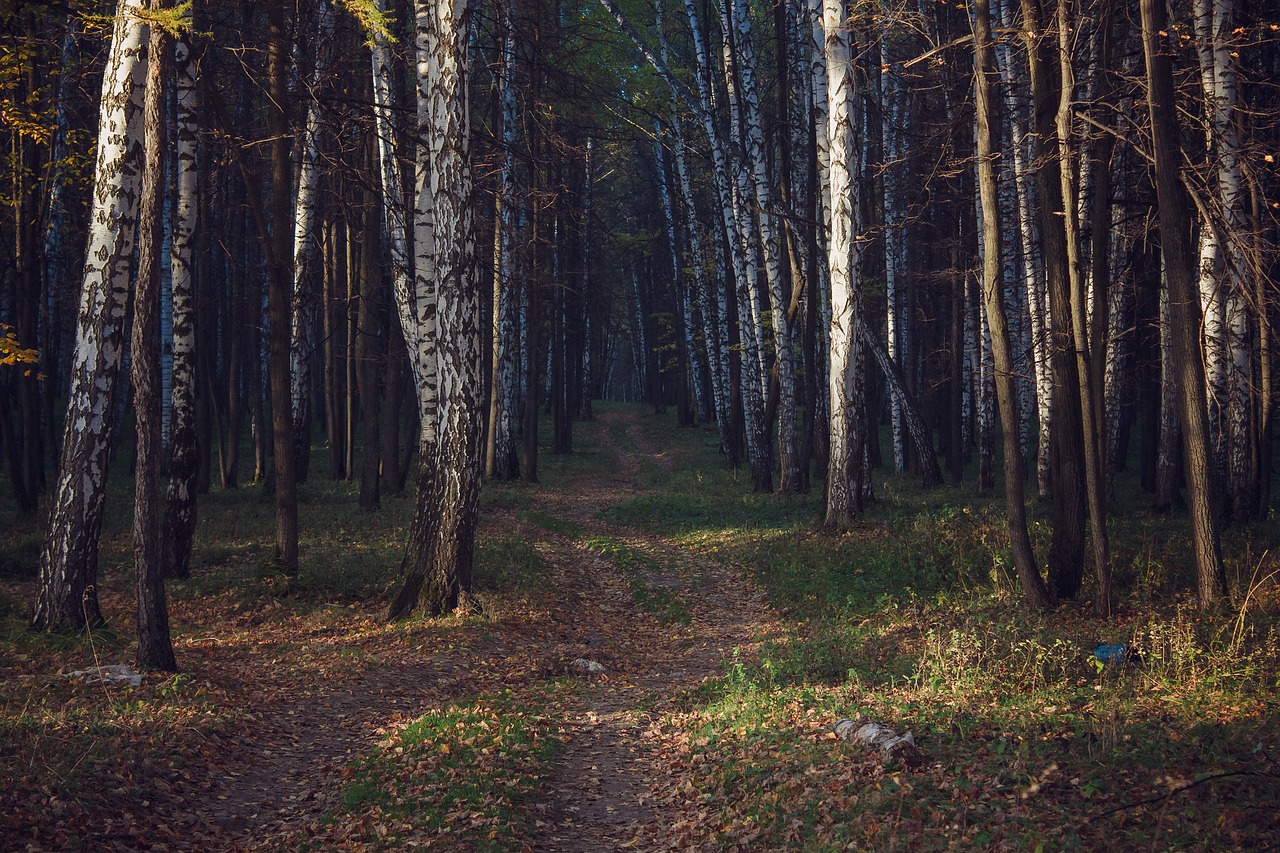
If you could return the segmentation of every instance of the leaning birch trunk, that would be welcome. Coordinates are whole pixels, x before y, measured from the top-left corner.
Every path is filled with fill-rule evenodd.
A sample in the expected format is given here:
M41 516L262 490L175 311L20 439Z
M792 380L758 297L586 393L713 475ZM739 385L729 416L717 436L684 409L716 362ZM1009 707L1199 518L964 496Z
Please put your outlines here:
M975 0L972 17L975 45L978 174L983 228L983 299L990 328L997 397L1003 435L1005 491L1008 526L1014 554L1015 567L1027 607L1032 610L1045 610L1052 602L1050 592L1041 577L1028 532L1024 496L1025 466L1018 436L1017 392L1009 331L1001 280L1001 253L1000 214L994 157L993 131L996 111L992 93L995 62L991 39L989 1Z
M666 64L648 48L613 0L600 0L602 4L668 85L672 92L702 123L712 157L713 181L737 288L737 308L742 337L742 391L749 463L752 470L753 487L757 491L772 491L771 446L765 430L763 396L765 378L757 340L759 329L757 306L758 300L753 298L755 273L754 252L750 248L750 228L738 214L743 212L735 200L735 191L729 177L728 160L711 105L710 58L701 31L697 10L692 0L685 0L686 13L690 21L698 95L696 102L671 73ZM733 246L744 247L744 251L732 251Z
M113 400L121 364L137 214L142 133L143 56L147 31L139 16L143 0L122 0L118 5L102 89L93 199L65 423L57 483L40 561L38 596L32 626L41 630L72 629L102 622L96 587L98 548L105 494L107 466L114 414Z
M684 147L685 143L679 115L673 103L670 126L674 136L673 157L686 216L694 283L693 297L701 312L703 320L703 342L710 370L711 394L722 450L732 455L729 461L736 466L736 442L733 436L729 397L727 331L723 325L727 320L724 287L720 281L708 281L709 262L697 215L697 210Z
M494 254L493 259L492 365L489 418L486 447L485 476L504 480L515 479L519 473L512 427L513 392L516 379L515 312L517 297L512 269L512 238L515 204L515 151L518 115L515 82L516 43L510 2L501 2L498 11L502 35L497 79L501 121L502 157L495 200Z
M830 351L830 443L826 492L825 523L837 527L848 525L861 510L861 467L864 463L864 423L853 414L861 410L860 397L864 388L857 370L857 335L860 318L859 284L861 272L861 252L855 233L860 198L858 155L854 126L857 117L849 19L843 0L823 0L829 107L828 127L831 212L828 262L831 288Z
M164 531L166 554L163 564L166 577L185 578L190 576L190 559L197 514L196 500L198 464L197 435L195 425L195 383L194 248L197 214L199 140L197 121L198 101L195 58L187 41L179 40L175 43L176 131L176 202L172 224L171 265L173 367L172 372L170 477L167 490Z
M326 0L320 0L316 8L316 56L310 84L311 90L301 142L301 160L295 204L290 359L291 397L298 481L305 482L308 473L312 430L311 403L312 392L311 369L316 346L318 279L321 235L317 212L319 186L320 124L320 105L317 92L324 78L333 31L333 11Z
M1205 378L1196 343L1200 323L1196 313L1195 288L1192 278L1192 262L1187 247L1190 224L1184 190L1178 179L1182 161L1176 117L1172 67L1167 45L1161 42L1167 27L1164 5L1156 0L1139 0L1153 144L1153 163L1159 207L1162 252L1169 292L1173 364L1178 387L1188 499L1197 569L1198 604L1201 609L1210 609L1226 595L1226 580L1222 561L1218 522L1214 508Z
M162 402L160 391L160 305L164 231L163 214L167 172L167 143L164 123L166 86L170 70L168 33L157 25L151 29L144 106L144 168L139 206L138 267L131 335L131 373L136 424L136 460L133 535L133 547L136 575L136 629L138 643L136 661L139 668L174 671L177 667L171 640L161 561L160 471ZM151 0L151 10L164 8L164 0Z
M733 221L729 251L742 268L742 275L735 280L739 326L739 340L743 351L741 383L749 462L752 470L753 488L757 491L772 491L772 446L764 411L768 380L765 354L763 308L758 284L759 248L756 239L753 193L743 156L736 148L726 145L727 149L737 155L731 158L733 184L726 183L726 195L721 199ZM732 31L726 8L721 4L722 50L730 128L742 128L742 105L736 72L738 63L731 41ZM710 76L708 72L705 90L700 80L700 88L710 95ZM698 31L696 17L690 12L691 29ZM709 53L698 66L710 68ZM703 108L707 117L713 116L709 103ZM686 10L692 10L692 5L686 1Z
M942 484L943 480L941 469L930 436L930 431L918 404L910 395L900 368L889 355L886 348L864 323L858 330L862 344L871 354L880 368L891 395L902 417L920 466L923 484L928 489Z
M680 329L689 363L689 373L693 386L696 403L695 410L700 410L704 393L696 360L696 351L693 332L692 302L688 284L684 279L680 254L677 250L676 231L677 224L668 183L665 149L661 140L662 134L660 125L655 123L655 134L653 146L660 204L662 210L670 252L672 282L678 293L678 300Z
M481 314L478 281L473 269L475 247L471 203L470 131L467 98L467 5L446 0L414 2L417 26L418 102L422 140L418 152L418 198L415 229L418 289L428 275L435 283L439 365L439 438L434 454L434 476L420 477L405 568L405 584L390 606L389 617L402 618L416 609L421 598L424 612L435 615L469 604L481 469L480 438L483 414L480 381ZM431 490L424 495L424 480Z

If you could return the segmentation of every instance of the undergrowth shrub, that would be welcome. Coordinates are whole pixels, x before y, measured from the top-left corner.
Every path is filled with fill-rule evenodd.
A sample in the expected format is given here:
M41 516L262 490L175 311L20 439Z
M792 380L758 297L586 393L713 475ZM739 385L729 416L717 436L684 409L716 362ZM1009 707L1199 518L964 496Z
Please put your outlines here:
M930 628L924 632L922 646L913 674L916 684L938 690L948 689L955 692L982 690L1031 693L1062 682L1088 675L1087 660L1090 653L1064 639L1036 631L1027 631L1015 621L995 621L980 625L968 624L941 630Z

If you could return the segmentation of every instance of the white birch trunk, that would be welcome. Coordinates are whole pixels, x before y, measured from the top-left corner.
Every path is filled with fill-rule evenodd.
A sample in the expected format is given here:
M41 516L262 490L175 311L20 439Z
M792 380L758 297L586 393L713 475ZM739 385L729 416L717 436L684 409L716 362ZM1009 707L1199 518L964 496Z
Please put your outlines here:
M104 503L108 455L114 419L113 398L120 372L138 209L142 133L143 61L149 31L139 16L143 0L122 0L118 5L102 88L93 197L63 439L58 476L40 561L39 592L32 625L40 629L70 629L101 621L96 588L98 545Z
M736 60L741 82L742 136L755 205L759 212L756 216L765 268L771 312L774 352L779 387L778 430L780 473L779 490L785 492L797 491L801 487L796 426L797 416L793 341L787 313L788 304L784 289L780 245L773 215L774 199L767 173L762 125L756 79L756 64L749 7L746 0L720 0L728 7Z
M1211 208L1219 222L1202 221L1201 295L1205 305L1205 341L1207 374L1210 384L1211 435L1218 461L1226 466L1231 518L1245 522L1255 514L1252 425L1257 419L1251 389L1253 368L1250 342L1248 260L1243 183L1238 136L1235 125L1239 92L1231 45L1236 0L1196 0L1194 7L1196 36L1206 108L1206 148L1216 172L1216 204ZM1218 256L1207 259L1203 253L1212 245ZM1218 245L1224 236L1227 246Z
M687 368L694 392L696 410L701 411L704 400L704 392L696 358L696 349L694 339L692 301L688 284L682 272L682 265L676 237L677 226L668 181L665 150L661 141L662 133L660 126L655 125L655 137L653 149L658 180L659 195L670 253L672 282L679 296L680 329L688 359Z
M905 155L905 123L908 106L900 65L891 61L889 40L882 37L883 60L888 66L883 75L884 101L884 117L882 123L882 146L885 161L883 179L884 205L887 349L890 358L901 367L905 353L910 351L910 325L903 285L906 271L906 236L899 189ZM902 474L906 469L906 440L902 409L897 396L893 395L890 402L894 471Z
M295 202L290 350L290 395L298 459L306 458L311 438L311 364L316 345L317 303L318 288L316 284L321 235L317 213L321 121L318 90L326 73L333 35L334 21L333 11L327 0L319 0L315 9L316 21L315 59L310 83L311 95L308 100L306 118L300 143L301 161ZM299 475L305 474L305 468L299 467Z
M860 314L861 249L857 240L860 172L854 122L858 121L850 26L843 0L822 0L828 87L828 123L830 198L829 268L831 296L829 396L830 400L829 453L825 518L827 525L847 526L861 510L861 473L865 444L865 423L855 414L861 410L862 380L858 372L857 337Z
M1040 497L1049 497L1051 493L1050 455L1052 420L1052 378L1049 353L1049 333L1051 317L1039 245L1040 241L1028 152L1030 143L1023 106L1016 94L1027 73L1005 39L997 41L997 55L1005 91L1006 110L1010 121L1011 147L1023 270L1034 368L1036 406L1038 415L1037 480ZM997 2L1002 28L1014 27L1013 2Z
M433 615L468 606L481 466L480 437L483 417L480 368L483 319L474 267L475 244L471 203L470 114L467 86L468 3L464 0L415 0L419 145L417 155L417 201L414 228L416 300L400 307L400 314L416 321L412 331L406 327L406 342L421 353L428 335L435 336L439 389L430 388L418 377L419 411L431 414L422 397L435 395L439 430L429 436L424 416L422 453L404 585L393 601L388 614L395 619L409 615L423 598L423 610ZM426 306L433 296L434 324Z

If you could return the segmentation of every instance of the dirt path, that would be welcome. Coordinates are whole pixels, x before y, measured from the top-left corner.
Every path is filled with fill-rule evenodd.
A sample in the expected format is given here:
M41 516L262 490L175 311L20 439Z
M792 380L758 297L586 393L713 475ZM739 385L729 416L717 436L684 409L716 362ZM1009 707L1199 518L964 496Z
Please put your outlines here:
M636 490L646 461L668 471L673 463L665 453L648 445L633 413L602 414L600 436L605 451L617 460L616 477L604 484L598 480L576 480L547 499L554 513L573 520L592 536L606 536L647 557L651 567L642 581L673 593L689 611L689 626L663 625L628 602L627 582L618 569L577 543L556 542L555 564L571 576L583 566L593 567L599 593L618 603L615 614L633 636L642 637L646 654L641 660L617 660L611 675L581 694L567 721L576 734L559 756L547 788L548 820L534 847L541 850L580 851L662 847L664 818L647 803L648 793L663 779L663 771L649 736L650 723L700 683L723 672L724 661L737 649L749 654L761 637L773 630L772 614L758 589L724 566L651 537L597 520L598 510L627 498ZM615 431L623 431L627 443L618 442Z
M561 731L569 734L545 786L538 837L527 840L534 850L581 851L664 848L664 818L649 805L649 792L662 783L663 771L650 731L652 723L704 680L722 673L725 660L738 648L747 653L775 626L762 594L738 573L661 540L597 519L597 512L634 494L642 481L671 468L672 459L648 443L635 413L610 412L599 415L602 450L610 459L610 478L579 477L562 488L538 493L539 511L578 527L576 535L538 529L536 535L554 600L539 616L475 628L446 650L417 657L393 649L372 656L372 669L336 678L332 688L262 712L200 795L205 806L196 848L236 850L276 848L335 808L345 783L343 771L356 757L369 753L387 731L449 701L497 689L515 690L562 671L566 662L581 656L606 665L608 675L577 690L562 709ZM689 624L665 623L636 604L634 589L637 582L677 599ZM642 558L644 571L627 573L583 542L603 538ZM494 683L485 661L523 656L524 681Z

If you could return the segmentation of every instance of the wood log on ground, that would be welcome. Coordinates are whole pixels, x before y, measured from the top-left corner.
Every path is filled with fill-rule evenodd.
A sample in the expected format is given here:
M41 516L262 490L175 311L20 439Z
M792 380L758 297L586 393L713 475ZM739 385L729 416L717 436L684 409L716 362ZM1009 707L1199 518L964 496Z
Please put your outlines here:
M846 718L837 721L833 726L833 730L839 738L854 744L878 751L884 764L895 762L909 768L919 767L924 761L924 756L915 743L913 735L910 731L900 735L891 727L859 716L856 720Z

